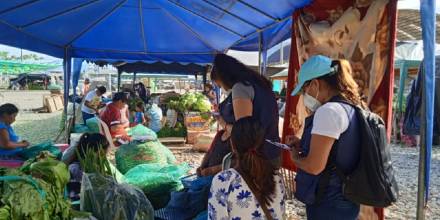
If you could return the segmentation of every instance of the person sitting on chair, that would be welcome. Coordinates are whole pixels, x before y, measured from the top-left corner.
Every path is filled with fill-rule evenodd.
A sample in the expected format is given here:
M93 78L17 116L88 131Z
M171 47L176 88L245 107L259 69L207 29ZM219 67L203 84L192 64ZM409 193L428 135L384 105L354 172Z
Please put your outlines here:
M119 92L113 95L112 103L108 104L105 110L101 113L100 117L103 122L109 127L112 138L119 138L125 141L128 141L129 139L127 132L125 131L126 125L125 127L123 120L122 122L123 116L122 118L121 110L122 110L127 107L128 98L126 94L122 92Z

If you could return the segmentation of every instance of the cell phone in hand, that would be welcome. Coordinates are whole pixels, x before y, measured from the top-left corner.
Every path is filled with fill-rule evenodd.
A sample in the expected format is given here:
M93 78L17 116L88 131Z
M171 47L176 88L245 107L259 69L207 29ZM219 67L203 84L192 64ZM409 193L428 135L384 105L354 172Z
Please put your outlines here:
M220 113L218 112L211 112L211 114L215 117L216 117L220 116Z
M271 144L279 148L290 151L293 149L289 146L288 145L277 142L274 142L270 140L266 139L266 142Z

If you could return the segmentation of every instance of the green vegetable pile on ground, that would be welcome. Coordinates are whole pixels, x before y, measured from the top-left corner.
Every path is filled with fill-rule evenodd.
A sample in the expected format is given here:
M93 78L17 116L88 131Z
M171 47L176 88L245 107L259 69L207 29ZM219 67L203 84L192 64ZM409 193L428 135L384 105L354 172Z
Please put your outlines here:
M0 220L45 220L72 219L72 215L70 202L64 198L64 189L70 177L68 170L65 164L50 157L41 156L28 162L21 170L15 169L10 169L3 172L0 178L4 180L1 186L0 203Z
M129 170L125 175L127 182L128 183L138 187L142 190L153 205L155 209L159 209L164 207L168 202L170 198L170 192L177 191L183 189L183 186L180 180L183 176L185 176L190 169L189 165L185 163L180 165L166 165L154 163L152 164L142 164L135 167Z
M178 122L174 128L171 128L166 125L157 133L157 136L160 138L173 137L186 137L187 135L187 130L183 125L181 122Z
M115 156L117 169L124 174L129 170L134 167L138 165L143 164L156 163L165 165L168 164L176 164L176 159L172 152L165 146L158 141L154 141L140 142L134 141L128 144L120 146L116 152Z

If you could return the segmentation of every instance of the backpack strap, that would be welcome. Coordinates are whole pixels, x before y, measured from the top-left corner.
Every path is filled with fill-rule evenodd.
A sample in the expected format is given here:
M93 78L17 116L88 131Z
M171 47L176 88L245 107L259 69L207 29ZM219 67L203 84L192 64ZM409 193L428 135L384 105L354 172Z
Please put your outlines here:
M315 204L319 204L323 199L326 193L327 188L330 181L331 175L334 171L343 183L344 182L346 178L346 176L343 172L343 171L338 168L336 164L337 145L338 141L336 141L333 145L329 154L329 157L326 166L319 179L318 186L315 196ZM335 101L338 103L343 103L352 106L356 112L356 106L354 106L349 103L342 100L343 101ZM349 118L350 115L346 108L340 104L343 108Z

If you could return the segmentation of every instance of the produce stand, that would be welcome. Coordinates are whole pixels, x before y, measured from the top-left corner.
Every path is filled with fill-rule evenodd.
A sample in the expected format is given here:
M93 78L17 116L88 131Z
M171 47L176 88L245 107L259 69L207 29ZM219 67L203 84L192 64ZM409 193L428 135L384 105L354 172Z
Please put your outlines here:
M200 93L186 93L180 96L175 93L165 93L160 98L162 107L167 109L167 123L158 134L159 138L172 137L185 137L188 144L193 144L197 142L197 137L202 134L210 134L211 117L210 112L212 107L210 103L204 95Z

